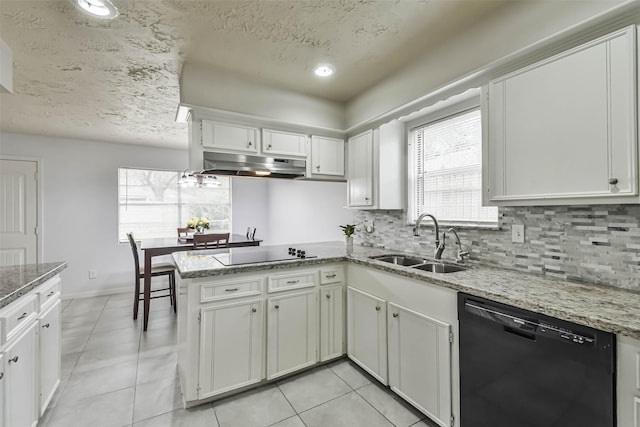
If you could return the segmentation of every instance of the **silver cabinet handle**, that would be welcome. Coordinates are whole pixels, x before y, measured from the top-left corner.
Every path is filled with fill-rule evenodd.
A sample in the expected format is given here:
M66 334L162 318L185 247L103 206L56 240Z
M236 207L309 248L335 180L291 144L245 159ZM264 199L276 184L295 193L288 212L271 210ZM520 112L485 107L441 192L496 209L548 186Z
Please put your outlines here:
M616 178L610 178L612 179L608 179L610 180L608 181L610 185L615 185L620 181Z
M272 149L272 145L270 143L267 147L267 149L268 151Z
M400 315L397 313L393 313L393 317L396 318Z
M25 318L27 315L27 313L25 312L17 318L17 320L21 320Z
M252 147L252 143L250 140L248 143L248 146L246 147L251 148Z
M381 309L381 307L379 306L377 306L375 307L376 311L380 311Z
M291 280L286 282L288 284L296 284L300 281L298 280Z
M225 289L226 292L234 292L239 290L239 288L228 288L230 289Z
M256 308L252 308L252 310L250 310L254 313L258 311L257 310Z
M337 277L336 276L336 274L332 274L324 276L329 279Z
M15 356L7 361L10 363L17 363L19 359L19 357L17 356Z
M4 372L0 372L0 380L2 380L4 376Z
M280 306L277 304L275 305L274 306L275 309L279 309Z
M49 328L50 326L50 324L48 323L44 325L42 325L42 328Z
M329 299L331 298L331 295L330 294L326 294L326 298Z
M365 201L369 201L369 197L365 197Z
M55 293L55 291L51 291L48 295L47 293L47 297L50 297L54 295Z
M318 173L320 170L320 165L318 165L316 166Z

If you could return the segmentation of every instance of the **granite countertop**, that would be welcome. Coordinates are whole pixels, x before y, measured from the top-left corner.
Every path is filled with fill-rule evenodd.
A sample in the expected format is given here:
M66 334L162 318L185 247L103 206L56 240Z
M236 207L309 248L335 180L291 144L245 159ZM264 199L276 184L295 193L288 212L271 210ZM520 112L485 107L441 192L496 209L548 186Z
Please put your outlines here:
M427 272L370 259L371 256L389 253L402 253L391 250L356 246L348 253L343 242L324 242L296 245L317 257L313 258L231 266L225 266L213 258L214 254L228 250L180 252L173 255L182 279L232 274L242 272L261 271L346 261L471 294L602 330L640 339L640 293L633 292L618 288L571 282L487 266L476 266L464 271L444 274ZM252 251L263 247L230 249L234 251ZM283 252L287 252L287 245L280 245Z
M50 262L52 263L29 264L18 266L14 266L0 267L0 309L30 291L54 276L67 267L67 262Z

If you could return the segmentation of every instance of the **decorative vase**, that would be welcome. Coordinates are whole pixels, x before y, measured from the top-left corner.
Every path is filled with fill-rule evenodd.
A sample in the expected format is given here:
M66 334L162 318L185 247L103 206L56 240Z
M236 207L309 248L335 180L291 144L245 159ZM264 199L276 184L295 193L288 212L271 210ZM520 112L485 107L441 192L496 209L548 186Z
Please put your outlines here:
M197 226L195 230L196 230L195 233L198 234L203 234L204 232L204 227L198 226Z
M353 237L351 236L345 236L345 244L347 248L352 248L353 246Z

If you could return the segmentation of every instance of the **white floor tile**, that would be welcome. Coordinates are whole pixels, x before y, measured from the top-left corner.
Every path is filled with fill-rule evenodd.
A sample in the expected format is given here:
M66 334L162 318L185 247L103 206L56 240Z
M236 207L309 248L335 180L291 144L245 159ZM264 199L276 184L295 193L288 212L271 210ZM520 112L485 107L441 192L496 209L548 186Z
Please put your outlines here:
M380 412L397 427L407 427L412 425L419 421L423 416L416 410L405 403L391 391L376 384L371 384L355 391Z
M299 413L306 410L352 391L349 386L328 368L321 369L312 371L282 382L278 384L283 393L297 412Z
M82 400L81 404L75 403L64 405L57 405L54 409L50 419L46 427L82 427L86 426L97 427L121 427L131 425L133 415L134 393L134 388L130 388Z
M311 409L300 414L300 416L307 427L392 427L392 424L355 392L352 392L348 394Z
M286 419L295 415L295 411L277 386L266 386L253 391L244 393L236 397L232 397L213 404L220 427L264 427Z
M182 407L182 397L178 377L174 375L175 377L159 381L138 385L135 392L134 422L140 421L178 409Z

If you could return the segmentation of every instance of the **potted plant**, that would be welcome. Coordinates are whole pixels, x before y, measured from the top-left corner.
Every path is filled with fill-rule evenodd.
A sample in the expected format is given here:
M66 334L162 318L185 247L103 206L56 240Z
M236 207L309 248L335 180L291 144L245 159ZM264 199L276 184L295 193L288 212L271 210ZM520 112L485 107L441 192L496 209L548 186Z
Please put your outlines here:
M198 217L194 216L188 221L187 222L187 227L191 229L195 229L196 234L200 234L204 233L204 229L209 229L210 227L210 223L208 219L204 217Z
M340 225L339 227L341 228L345 235L346 245L348 247L352 247L353 245L353 237L352 237L356 230L356 225L354 224L349 224L345 225Z

